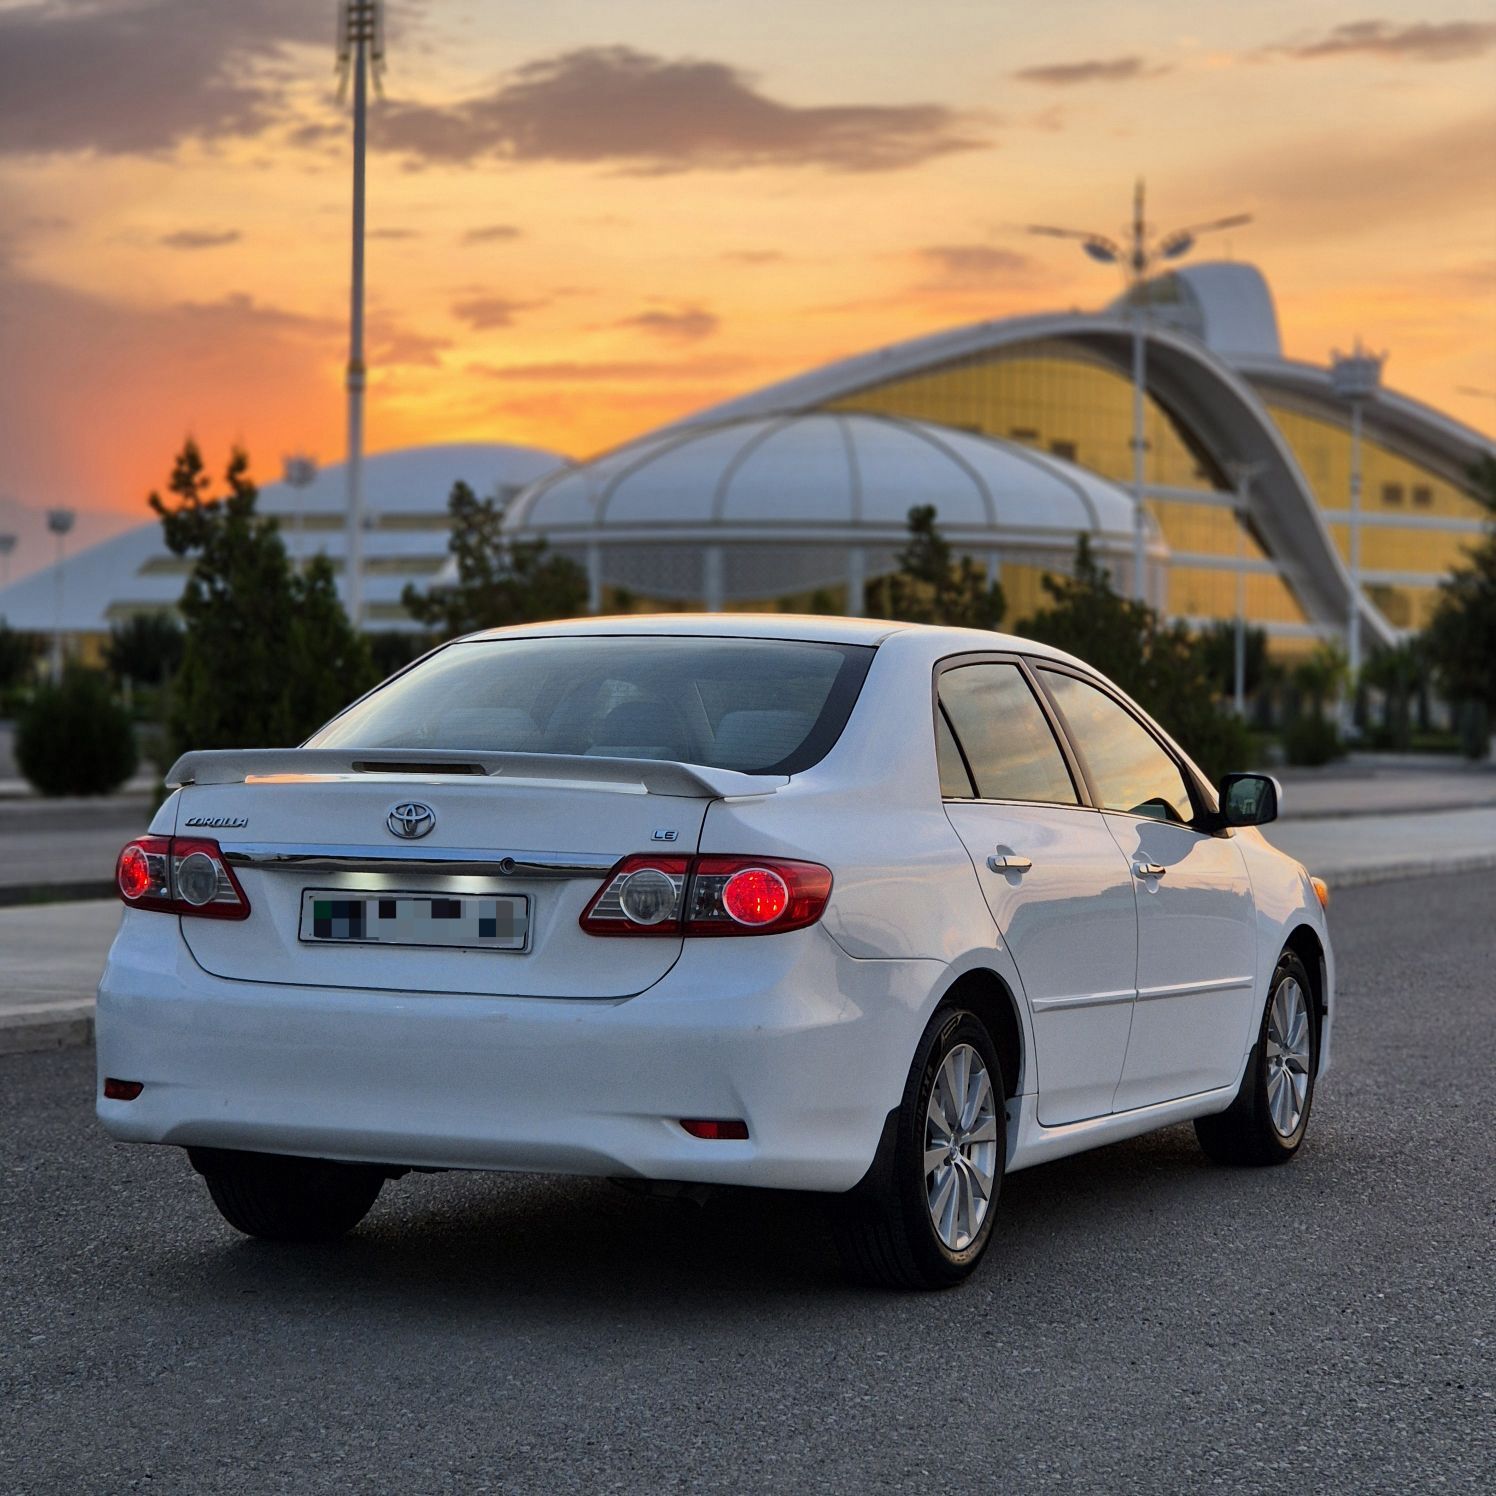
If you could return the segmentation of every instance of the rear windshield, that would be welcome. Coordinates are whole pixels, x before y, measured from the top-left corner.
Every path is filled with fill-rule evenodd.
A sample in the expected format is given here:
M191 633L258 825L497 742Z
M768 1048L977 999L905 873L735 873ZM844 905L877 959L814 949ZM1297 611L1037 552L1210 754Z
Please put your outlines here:
M671 760L748 772L795 774L820 760L840 736L871 661L873 648L815 642L680 636L574 636L550 638L476 640L452 643L377 690L319 731L305 746L374 749L399 748L529 752Z

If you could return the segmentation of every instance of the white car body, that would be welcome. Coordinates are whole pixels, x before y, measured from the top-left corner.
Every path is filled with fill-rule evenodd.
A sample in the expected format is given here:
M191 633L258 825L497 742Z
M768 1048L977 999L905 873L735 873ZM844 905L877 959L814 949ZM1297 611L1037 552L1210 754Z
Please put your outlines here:
M357 753L293 749L278 757L205 756L198 776L161 805L150 831L215 838L231 860L252 912L239 922L127 908L97 993L98 1074L141 1083L135 1099L97 1101L103 1126L118 1139L413 1167L536 1171L843 1192L868 1173L930 1017L958 984L1005 1031L1007 1171L1226 1109L1241 1085L1275 966L1287 945L1302 954L1316 990L1319 1071L1328 1065L1335 976L1324 914L1305 870L1249 828L1210 832L1091 807L943 797L936 758L936 672L998 655L1100 679L1070 656L1012 636L866 620L680 615L579 621L492 632L484 641L575 636L677 636L820 641L875 651L844 728L821 760L802 772L775 776L656 762L493 754L487 774L356 769ZM658 850L669 832L680 853L800 859L830 867L834 882L822 916L806 928L739 939L614 937L584 934L577 920L621 856ZM309 888L523 889L533 899L528 952L311 945L298 937L302 890ZM393 805L412 800L435 811L430 835L406 845L386 828ZM697 1138L680 1125L684 1118L743 1118L747 1139ZM1179 749L1137 713L1206 799L1213 794ZM987 857L1030 862L994 872Z

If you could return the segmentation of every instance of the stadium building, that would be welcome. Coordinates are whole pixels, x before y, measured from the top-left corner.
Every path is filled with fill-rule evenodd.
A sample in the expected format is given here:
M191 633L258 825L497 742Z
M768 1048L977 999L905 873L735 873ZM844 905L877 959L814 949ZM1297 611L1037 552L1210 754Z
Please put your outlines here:
M881 348L746 394L575 465L535 449L498 446L431 447L368 459L367 626L410 627L398 599L407 580L423 586L443 575L446 495L455 479L510 497L505 526L515 539L544 539L587 569L591 609L802 607L861 613L904 542L909 508L931 503L948 538L1003 582L1012 622L1041 606L1043 573L1067 568L1082 532L1125 590L1132 588L1134 532L1131 356L1136 310L1126 299L1097 312L1065 312L988 321ZM1284 358L1269 286L1248 264L1204 263L1149 281L1140 308L1146 337L1146 594L1169 615L1200 624L1244 614L1283 655L1344 634L1351 607L1351 412L1326 367ZM1389 643L1427 623L1438 585L1482 529L1483 511L1470 494L1472 464L1496 453L1491 439L1385 386L1363 401L1359 606L1365 644ZM179 594L187 563L166 553L154 522L81 553L64 566L64 630L96 639L129 613L169 606ZM262 508L280 517L293 555L324 548L338 568L344 544L341 469L328 467L306 491L267 485ZM0 590L0 618L40 633L52 629L55 587L49 570Z
M1067 566L1077 532L1086 529L1122 587L1132 588L1132 306L1125 299L1098 313L1068 312L989 321L875 350L753 392L541 480L513 503L507 520L515 536L547 538L588 568L594 607L635 599L670 606L740 607L818 591L840 610L860 612L870 580L892 568L908 507L931 502L951 539L1002 578L1013 621L1040 607L1042 573ZM1198 624L1235 616L1239 584L1246 617L1284 654L1345 630L1350 608L1350 407L1336 395L1330 369L1284 358L1269 286L1251 265L1209 262L1158 278L1145 287L1148 596L1169 614ZM1496 450L1489 438L1385 387L1363 403L1360 605L1365 640L1386 643L1428 622L1438 584L1480 532L1483 512L1469 492L1471 464Z

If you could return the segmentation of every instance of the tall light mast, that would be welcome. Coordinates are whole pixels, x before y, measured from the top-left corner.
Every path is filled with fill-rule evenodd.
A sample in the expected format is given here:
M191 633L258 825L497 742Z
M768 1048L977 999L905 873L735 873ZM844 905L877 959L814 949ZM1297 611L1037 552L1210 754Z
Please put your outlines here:
M1121 265L1126 276L1132 332L1134 554L1132 593L1137 600L1147 602L1145 571L1146 557L1146 352L1147 280L1159 261L1180 259L1193 248L1200 234L1251 223L1251 214L1238 214L1181 229L1156 239L1145 217L1145 188L1142 178L1135 184L1133 217L1124 245L1094 232L1035 225L1028 230L1035 234L1079 240L1083 253L1102 263Z
M343 0L340 6L338 61L341 97L351 78L353 95L352 257L349 355L346 374L348 405L346 474L347 493L346 600L350 620L357 629L362 621L364 503L362 461L363 453L363 400L367 373L364 352L364 271L366 122L368 86L371 74L377 87L384 62L382 0Z

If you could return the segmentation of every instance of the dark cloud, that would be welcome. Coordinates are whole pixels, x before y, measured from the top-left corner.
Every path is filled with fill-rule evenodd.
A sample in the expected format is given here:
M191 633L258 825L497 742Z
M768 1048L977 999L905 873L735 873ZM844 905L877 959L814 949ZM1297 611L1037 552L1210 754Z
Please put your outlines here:
M461 242L466 245L510 241L521 236L522 230L516 226L507 224L494 224L469 229L462 235Z
M384 227L367 230L367 238L376 240L395 241L404 241L411 240L421 237L420 231L414 229L398 227Z
M783 252L776 250L761 250L737 250L724 252L722 258L731 262L754 265L781 262L786 258Z
M484 330L511 325L517 312L534 308L542 303L532 300L517 300L494 296L478 296L459 301L452 306L452 314L476 330Z
M940 155L979 148L987 142L968 134L964 117L939 104L796 106L767 97L741 71L720 62L657 57L625 47L584 48L527 64L490 94L451 105L388 102L379 113L374 136L380 147L426 161L460 164L491 156L520 161L615 163L643 172L741 168L766 165L812 165L840 171L883 171L913 166Z
M695 342L706 338L718 331L719 319L714 313L698 306L690 306L673 310L653 309L622 319L616 326L639 329L665 340L675 342Z
M982 244L954 244L923 247L917 251L919 257L938 278L935 289L961 289L986 286L1010 280L1014 274L1028 269L1031 264L1030 258L1013 250Z
M105 154L160 152L191 138L256 133L274 117L281 97L273 67L294 43L330 44L330 9L297 0L245 0L208 4L198 0L35 0L0 10L0 152L19 154L90 151Z
M742 369L747 361L732 356L704 356L690 359L655 361L644 360L578 361L559 361L497 366L478 363L467 365L467 372L517 382L589 382L670 380L681 378L713 377Z
M1423 62L1446 62L1479 57L1496 45L1496 22L1460 20L1445 22L1421 22L1399 25L1378 18L1340 24L1319 40L1283 45L1269 49L1270 53L1306 60L1351 54L1370 54Z
M221 247L238 242L243 238L241 232L237 230L183 229L161 236L158 242L166 247L182 250L203 250Z
M1142 56L1131 55L1108 59L1093 59L1076 62L1036 66L1018 70L1012 75L1020 80L1052 86L1069 86L1100 82L1125 82L1157 76L1169 71L1167 65L1150 65Z

